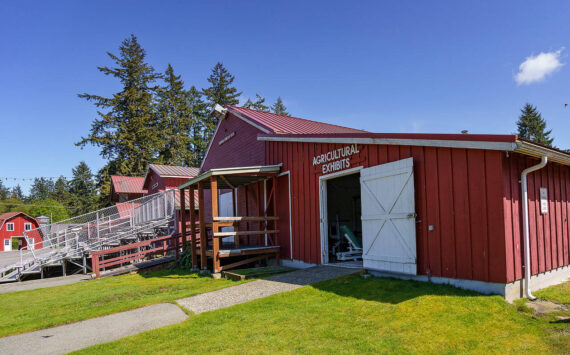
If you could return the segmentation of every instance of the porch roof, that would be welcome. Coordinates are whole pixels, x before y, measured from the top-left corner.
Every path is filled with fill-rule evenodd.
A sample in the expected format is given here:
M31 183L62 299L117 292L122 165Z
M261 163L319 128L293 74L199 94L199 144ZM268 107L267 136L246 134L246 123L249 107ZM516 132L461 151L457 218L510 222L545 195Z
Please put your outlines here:
M184 189L201 182L204 184L204 188L209 189L210 187L210 177L214 176L218 176L222 177L218 181L218 189L229 189L257 182L265 179L268 177L276 175L281 170L281 164L277 165L257 166L212 169L190 179L177 187L180 189Z

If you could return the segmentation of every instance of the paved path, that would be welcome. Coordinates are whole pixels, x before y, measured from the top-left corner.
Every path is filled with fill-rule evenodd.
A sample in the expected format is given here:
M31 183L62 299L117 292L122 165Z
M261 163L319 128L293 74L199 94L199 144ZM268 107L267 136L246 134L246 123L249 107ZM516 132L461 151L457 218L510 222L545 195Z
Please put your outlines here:
M21 291L52 287L66 285L88 280L92 277L89 275L78 274L78 275L63 276L59 277L40 279L19 282L15 282L0 284L0 294L4 293Z
M20 252L18 251L9 251L7 252L0 252L0 268L18 263L20 260Z
M53 328L0 338L0 353L14 355L62 354L98 344L115 340L127 336L180 322L186 319L187 315L175 304L164 303L92 319Z
M7 337L0 338L0 354L27 355L34 354L61 354L77 350L97 344L112 341L120 338L183 321L188 317L181 308L174 304L163 303L66 325ZM327 266L319 266L308 269L299 270L271 277L267 279L254 281L178 300L178 304L192 311L196 314L219 309L299 288L306 285L358 272L358 269Z
M358 269L344 268L328 266L318 266L307 269L298 270L261 280L254 281L186 298L176 301L182 306L197 314L223 308L280 293L293 290L306 285L354 273L359 271Z

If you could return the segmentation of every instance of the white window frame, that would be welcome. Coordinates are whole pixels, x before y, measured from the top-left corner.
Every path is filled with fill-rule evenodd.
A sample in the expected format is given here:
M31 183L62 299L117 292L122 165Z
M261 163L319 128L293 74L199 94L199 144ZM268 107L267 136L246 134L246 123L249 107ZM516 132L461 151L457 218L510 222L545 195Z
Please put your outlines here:
M6 231L13 231L15 230L15 226L13 222L9 223L6 223Z
M8 239L4 239L4 246L9 246L11 242L11 238L6 238Z
M24 231L31 231L32 229L32 223L27 222L25 223L24 224Z

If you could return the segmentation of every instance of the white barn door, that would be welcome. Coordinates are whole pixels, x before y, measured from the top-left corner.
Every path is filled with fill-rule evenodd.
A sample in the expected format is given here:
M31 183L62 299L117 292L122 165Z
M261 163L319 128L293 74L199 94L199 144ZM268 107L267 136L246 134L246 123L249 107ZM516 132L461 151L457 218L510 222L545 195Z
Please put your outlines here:
M403 160L375 166L361 170L362 237L363 241L363 266L368 269L410 274L417 274L416 260L415 213L413 165L413 158Z

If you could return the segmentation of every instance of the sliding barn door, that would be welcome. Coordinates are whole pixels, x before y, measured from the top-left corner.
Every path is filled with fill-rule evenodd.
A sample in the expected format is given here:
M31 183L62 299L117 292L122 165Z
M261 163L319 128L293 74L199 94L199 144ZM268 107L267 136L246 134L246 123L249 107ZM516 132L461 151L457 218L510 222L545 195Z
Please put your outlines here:
M398 161L362 169L360 178L361 186L362 219L363 243L363 267L369 269L409 274L417 274L416 261L415 212L413 166L413 158Z

